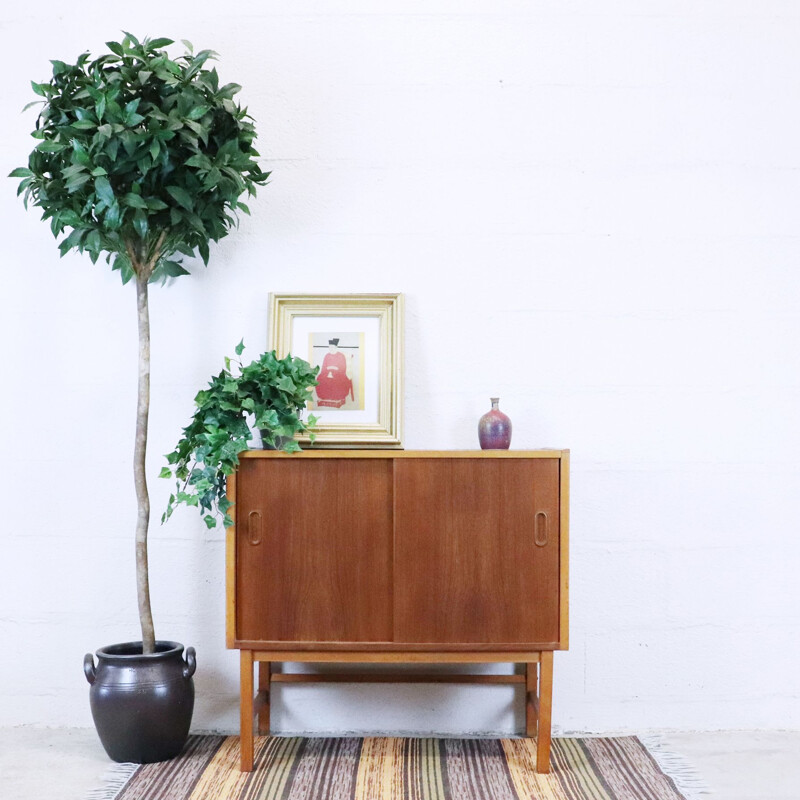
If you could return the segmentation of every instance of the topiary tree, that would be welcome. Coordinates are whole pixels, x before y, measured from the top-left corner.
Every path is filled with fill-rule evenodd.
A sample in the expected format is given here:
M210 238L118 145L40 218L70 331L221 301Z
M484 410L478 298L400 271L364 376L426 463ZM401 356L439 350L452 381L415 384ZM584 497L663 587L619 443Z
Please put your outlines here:
M210 241L219 241L237 223L237 212L250 213L240 196L253 195L269 176L258 166L253 119L232 99L241 87L236 84L219 85L218 72L205 66L216 54L206 49L195 54L189 41L184 54L172 59L166 49L174 40L164 38L139 40L127 32L121 42L106 42L109 52L92 61L86 52L72 65L55 60L50 82L32 84L34 90L43 105L32 136L39 141L29 158L27 167L14 170L10 177L21 178L18 194L24 194L24 203L40 207L55 237L68 234L58 243L62 256L71 250L88 253L94 263L103 254L125 284L133 279L136 289L139 343L138 390L134 460L134 476L137 501L136 544L137 593L144 654L154 653L155 637L149 595L147 544L150 511L145 466L150 395L150 344L148 284L188 274L181 261L198 253L207 265Z

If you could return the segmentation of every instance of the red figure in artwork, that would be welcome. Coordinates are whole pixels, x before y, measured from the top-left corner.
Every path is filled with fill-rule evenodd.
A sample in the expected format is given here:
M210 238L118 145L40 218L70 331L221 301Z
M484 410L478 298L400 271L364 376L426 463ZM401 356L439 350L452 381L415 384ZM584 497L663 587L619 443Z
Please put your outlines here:
M340 408L346 403L348 395L354 400L353 384L351 379L348 375L348 368L346 356L338 350L339 338L329 339L329 352L325 355L319 375L316 390L319 407L327 407Z

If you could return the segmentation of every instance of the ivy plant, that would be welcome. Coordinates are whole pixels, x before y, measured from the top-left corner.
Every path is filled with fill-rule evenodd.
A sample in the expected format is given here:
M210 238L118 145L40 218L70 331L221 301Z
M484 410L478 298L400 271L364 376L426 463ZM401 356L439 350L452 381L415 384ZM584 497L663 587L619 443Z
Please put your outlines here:
M294 434L308 431L310 442L314 440L313 428L317 420L312 414L306 423L301 416L312 395L319 369L300 358L289 355L280 360L274 351L263 354L247 366L237 359L225 358L225 368L210 380L208 387L195 396L196 411L173 452L166 456L169 466L161 470L161 478L176 478L176 488L162 517L162 523L167 521L179 503L198 508L209 528L214 528L220 515L226 528L234 523L228 512L231 504L226 495L226 481L239 464L239 454L250 447L255 431L259 429L264 447L293 452L301 450ZM241 356L245 345L241 342L235 349L236 356Z
M26 166L13 170L26 205L39 207L54 236L63 237L58 245L62 256L72 250L88 253L93 263L103 254L124 283L135 281L139 332L138 394L133 475L137 498L136 547L137 592L144 654L154 652L155 637L150 606L147 547L150 508L145 469L150 389L150 338L148 284L188 274L183 258L199 254L205 264L209 259L209 243L223 238L236 223L238 212L249 213L241 195L253 195L269 176L259 166L253 145L256 134L250 115L233 100L240 87L232 83L221 85L216 69L207 65L216 55L210 50L193 51L192 45L184 40L185 52L173 59L166 49L175 43L170 38L138 39L127 32L121 41L107 41L108 52L95 59L83 52L73 65L54 59L51 80L31 84L41 106L32 136L37 141Z

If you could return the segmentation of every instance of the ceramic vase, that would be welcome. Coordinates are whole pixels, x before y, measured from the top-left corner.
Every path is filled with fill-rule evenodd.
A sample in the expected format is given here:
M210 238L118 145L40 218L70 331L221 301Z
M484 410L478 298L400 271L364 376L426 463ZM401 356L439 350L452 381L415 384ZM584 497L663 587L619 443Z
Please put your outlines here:
M479 419L478 432L481 449L509 449L510 445L512 429L511 421L508 416L499 410L499 398L490 398L492 406L490 410Z

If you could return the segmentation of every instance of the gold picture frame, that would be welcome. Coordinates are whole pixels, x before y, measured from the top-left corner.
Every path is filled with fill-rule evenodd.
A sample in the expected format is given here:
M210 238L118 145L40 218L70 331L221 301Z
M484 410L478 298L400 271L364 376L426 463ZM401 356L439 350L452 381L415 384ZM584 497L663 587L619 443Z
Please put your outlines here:
M297 438L302 446L348 448L402 448L403 352L404 303L402 293L326 295L271 293L270 299L269 349L276 350L280 358L290 353L320 367L319 385L315 389L311 411L318 419L313 446L307 435Z

